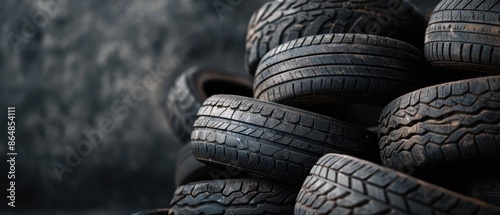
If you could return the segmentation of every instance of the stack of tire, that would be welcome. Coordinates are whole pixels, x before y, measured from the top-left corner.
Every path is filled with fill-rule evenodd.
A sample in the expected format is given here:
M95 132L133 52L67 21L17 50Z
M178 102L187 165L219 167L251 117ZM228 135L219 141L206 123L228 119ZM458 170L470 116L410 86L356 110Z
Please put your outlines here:
M246 62L248 71L253 77L253 98L236 89L249 82L235 81L236 77L224 75L231 83L211 85L221 90L207 92L203 79L180 77L168 96L167 113L180 138L191 132L191 139L183 138L187 144L179 155L176 176L178 187L171 202L169 214L494 214L500 214L500 207L467 196L460 188L471 182L476 183L469 195L498 204L498 184L490 174L498 174L498 166L494 166L500 158L500 76L490 76L500 72L500 0L445 0L438 4L430 19L424 41L425 20L410 3L402 0L277 0L267 3L254 13L248 29ZM204 73L204 69L188 71L187 76Z
M312 169L299 194L295 208L295 214L500 214L500 169L498 165L500 158L500 76L494 76L500 74L500 0L443 0L437 5L432 14L426 30L424 54L431 67L427 76L429 83L438 84L413 91L398 97L385 106L379 118L379 146L382 163L385 167L349 155L329 154L321 158ZM442 83L446 79L455 81Z

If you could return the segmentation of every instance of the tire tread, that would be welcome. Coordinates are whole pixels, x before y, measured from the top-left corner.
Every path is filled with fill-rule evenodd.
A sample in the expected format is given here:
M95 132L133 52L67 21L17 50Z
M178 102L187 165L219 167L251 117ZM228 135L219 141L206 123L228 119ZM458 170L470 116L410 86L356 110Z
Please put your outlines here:
M322 157L313 168L299 193L295 207L295 214L333 214L339 212L346 214L470 214L500 214L500 208L447 190L428 183L366 161L349 156L334 154L329 154Z

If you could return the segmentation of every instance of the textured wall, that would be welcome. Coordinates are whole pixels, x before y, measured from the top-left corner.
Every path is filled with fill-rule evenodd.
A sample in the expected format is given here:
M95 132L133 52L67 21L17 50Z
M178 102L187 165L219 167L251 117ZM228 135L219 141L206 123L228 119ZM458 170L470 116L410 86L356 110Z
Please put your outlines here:
M220 67L243 73L244 41L247 23L252 12L265 1L247 1L232 7L232 11L220 17L212 3L217 1L173 0L110 1L90 0L83 1L69 0L5 0L0 3L1 46L0 51L0 117L6 112L6 106L17 106L17 143L16 184L17 206L27 209L48 210L56 208L62 213L74 210L91 211L112 210L123 214L144 208L167 206L173 190L173 162L180 144L173 138L161 108L161 100L175 75L191 65L203 65ZM71 167L65 160L67 154L91 138L96 142L86 158L72 160L75 167ZM52 167L55 162L69 167L73 172L63 174L61 182ZM5 120L0 119L0 156L5 155ZM113 122L107 134L99 129L102 122ZM425 7L435 4L435 0L415 1ZM6 162L0 162L0 175L7 172ZM152 79L151 73L162 77L159 83ZM0 179L2 190L7 184L3 175ZM0 208L5 208L6 201L2 199Z

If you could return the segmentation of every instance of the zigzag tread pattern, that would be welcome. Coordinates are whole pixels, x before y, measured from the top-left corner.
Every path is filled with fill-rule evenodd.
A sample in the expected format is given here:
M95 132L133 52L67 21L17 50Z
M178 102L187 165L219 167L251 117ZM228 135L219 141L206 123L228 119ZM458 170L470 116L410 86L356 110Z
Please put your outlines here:
M200 110L191 136L194 156L198 159L206 162L238 168L251 173L288 181L292 178L297 179L294 183L301 183L318 158L327 153L334 152L351 154L368 159L373 159L378 156L374 153L376 149L376 135L364 129L323 116L277 104L273 104L239 96L219 95L207 99Z
M364 214L369 215L400 214L465 214L469 215L480 214L500 214L500 208L468 197L463 196L384 167L346 155L329 154L322 157L313 168L310 174L304 183L299 193L295 207L295 214Z
M402 96L388 104L382 112L380 119L379 147L381 151L381 157L384 165L400 170L408 171L433 165L483 159L494 158L500 156L500 76L490 76L490 77L470 79L437 85L421 89Z
M441 68L459 69L463 69L481 72L499 73L500 69L500 0L444 0L438 5L432 15L426 32L425 47L425 54L427 59L433 66Z
M328 34L307 37L290 41L279 46L266 54L260 63L255 76L254 89L254 97L262 100L275 102L300 107L317 103L341 103L345 102L386 104L393 99L403 94L419 88L425 85L425 81L422 76L426 63L422 54L414 47L406 43L392 39L373 35L351 34Z
M256 179L230 179L228 180L223 180L203 181L191 183L177 188L171 203L170 215L187 214L281 214L292 214L293 207L297 194L296 190L287 186L271 181Z
M275 47L285 42L302 37L321 34L334 33L356 33L373 34L393 37L415 43L414 36L424 31L424 18L417 12L413 6L404 1L372 0L329 0L325 1L313 0L292 0L290 1L274 1L266 3L257 11L252 16L248 29L246 49L246 60L247 68L251 74L254 74L257 65L264 54ZM381 28L374 28L374 25Z

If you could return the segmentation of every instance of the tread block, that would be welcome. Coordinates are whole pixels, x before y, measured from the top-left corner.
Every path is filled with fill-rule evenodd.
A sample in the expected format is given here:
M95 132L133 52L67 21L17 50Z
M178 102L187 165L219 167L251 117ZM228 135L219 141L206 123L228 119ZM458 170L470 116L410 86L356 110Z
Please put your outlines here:
M202 213L207 214L249 214L250 212L260 214L289 214L293 212L293 205L298 192L294 189L285 185L270 181L258 179L229 179L227 180L216 180L196 182L178 187L183 192L176 192L171 202L171 207L168 214L198 214Z
M287 183L297 185L301 184L318 159L323 155L331 151L351 154L369 159L377 159L376 135L362 128L345 123L328 117L281 105L257 100L251 98L229 95L215 95L205 101L200 109L192 134L193 154L195 158L209 166L235 168L249 174L267 177ZM233 110L238 109L230 118L219 115L229 109ZM237 100L240 106L233 106ZM354 171L347 168L345 172ZM328 175L327 171L321 174ZM239 108L242 106L251 108Z
M346 155L334 154L327 154L320 159L313 169L328 169L328 172L334 172L343 178L339 180L334 180L321 174L322 171L311 171L300 191L295 206L295 214L362 214L455 214L500 214L500 208L453 192L422 181L412 177L361 159ZM363 167L356 170L350 175L342 174L337 166L342 166L343 163L358 164ZM366 174L368 169L377 169L376 174ZM361 179L355 175L370 175ZM327 191L321 187L327 187ZM350 181L353 183L344 183Z
M498 74L500 70L500 61L498 61L500 34L497 27L500 23L500 0L482 0L478 1L472 0L456 0L438 5L431 16L426 33L425 42L425 53L427 59L433 67L448 69L458 69L478 72L481 73L488 72L486 73Z
M498 147L498 137L500 133L500 102L497 98L500 92L500 76L491 76L489 77L470 79L442 84L415 91L402 96L389 103L383 110L379 121L380 131L379 147L384 165L400 170L413 170L427 167L452 163L474 161L497 158L500 156L500 151ZM436 91L430 100L412 102L408 105L400 105L418 94L427 93L431 90ZM413 111L416 107L418 111Z

